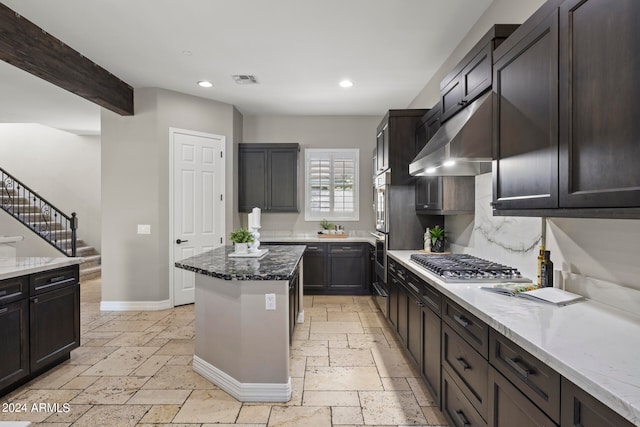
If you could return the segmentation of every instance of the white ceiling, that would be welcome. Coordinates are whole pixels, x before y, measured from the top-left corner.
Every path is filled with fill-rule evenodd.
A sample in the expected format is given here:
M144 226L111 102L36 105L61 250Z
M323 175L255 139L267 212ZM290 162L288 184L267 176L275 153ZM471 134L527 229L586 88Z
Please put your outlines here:
M6 5L135 88L158 87L234 104L244 115L383 115L386 109L407 107L493 0L116 0L1 0ZM100 108L0 61L0 122L36 122L78 133L100 133ZM237 85L230 76L235 74L249 74L257 76L259 85ZM210 80L215 85L210 90L196 86L198 80ZM355 85L348 89L339 88L338 81L351 78Z

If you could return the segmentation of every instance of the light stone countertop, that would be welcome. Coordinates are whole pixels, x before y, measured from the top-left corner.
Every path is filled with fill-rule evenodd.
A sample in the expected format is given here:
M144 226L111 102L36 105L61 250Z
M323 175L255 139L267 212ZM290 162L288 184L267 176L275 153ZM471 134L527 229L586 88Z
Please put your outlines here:
M389 251L388 255L432 285L443 294L460 305L583 389L636 425L640 425L640 327L640 316L591 300L587 300L564 306L558 306L492 293L480 289L481 283L447 284L425 269L410 261L410 255L417 251Z
M82 257L0 257L0 280L26 275L81 263Z
M337 242L356 242L369 243L375 246L375 239L368 231L352 231L347 233L347 237L321 237L316 233L311 232L305 233L267 232L261 233L260 242L265 243L277 242L290 243L302 242L300 243L311 242L315 243L328 242L334 243Z

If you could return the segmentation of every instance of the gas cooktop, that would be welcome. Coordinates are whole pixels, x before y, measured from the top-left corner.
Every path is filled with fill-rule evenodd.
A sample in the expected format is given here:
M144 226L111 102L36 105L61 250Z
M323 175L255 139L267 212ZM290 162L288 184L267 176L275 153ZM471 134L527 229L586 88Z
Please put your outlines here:
M412 254L410 259L414 262L439 276L443 280L449 283L482 282L500 283L505 282L531 282L531 280L523 277L517 269L465 254L444 254L440 255L426 254Z

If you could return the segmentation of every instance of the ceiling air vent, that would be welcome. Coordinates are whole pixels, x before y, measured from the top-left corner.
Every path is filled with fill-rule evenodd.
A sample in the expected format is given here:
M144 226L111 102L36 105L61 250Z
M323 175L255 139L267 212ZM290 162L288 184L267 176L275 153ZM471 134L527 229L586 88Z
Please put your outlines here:
M250 84L257 84L258 82L255 76L251 75L233 75L232 77L237 84L243 84L241 85Z

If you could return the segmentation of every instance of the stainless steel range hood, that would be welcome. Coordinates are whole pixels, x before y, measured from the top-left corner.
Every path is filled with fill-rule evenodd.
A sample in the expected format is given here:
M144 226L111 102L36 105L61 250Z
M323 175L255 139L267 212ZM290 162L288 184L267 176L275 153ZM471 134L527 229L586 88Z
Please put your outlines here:
M409 166L409 173L413 176L472 176L491 171L492 151L492 120L493 98L492 91L489 91L444 123Z

